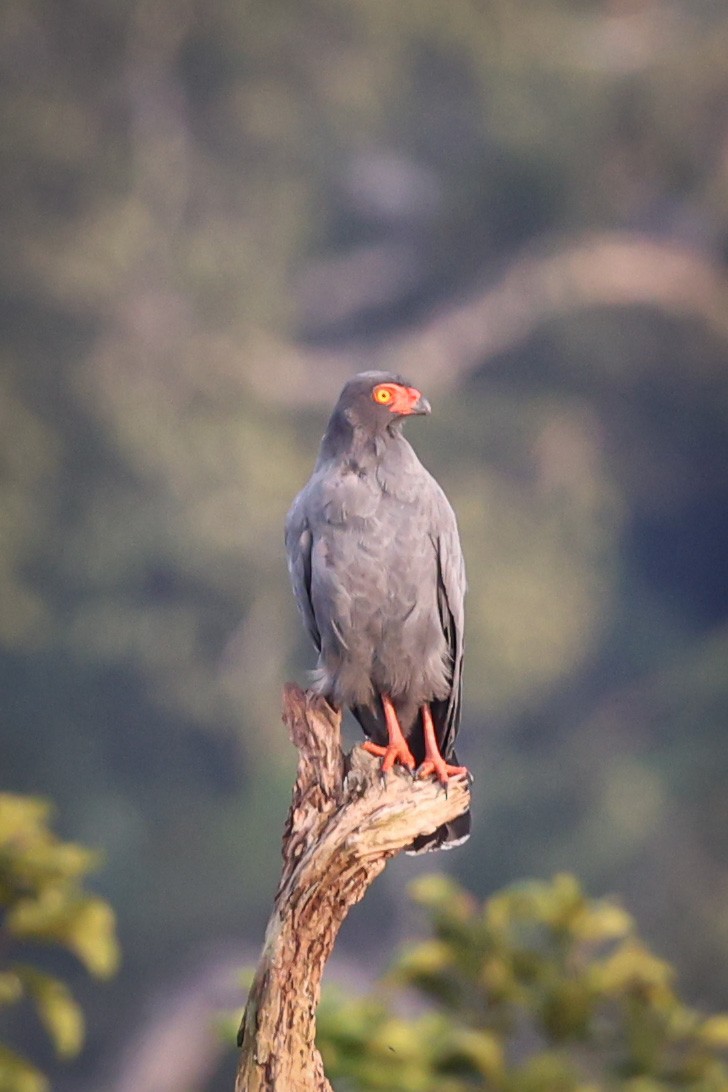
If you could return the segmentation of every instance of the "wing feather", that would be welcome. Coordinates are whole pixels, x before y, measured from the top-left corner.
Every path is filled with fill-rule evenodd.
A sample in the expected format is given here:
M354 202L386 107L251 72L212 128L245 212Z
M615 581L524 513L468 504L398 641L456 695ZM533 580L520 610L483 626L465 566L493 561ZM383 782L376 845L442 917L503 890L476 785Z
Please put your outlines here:
M285 527L285 542L290 576L297 605L307 630L317 650L321 649L321 636L315 616L311 595L311 556L313 536L306 516L303 495L299 494L289 511Z
M451 758L460 720L461 710L462 678L464 647L464 600L466 585L464 563L455 516L442 493L443 504L440 508L440 531L434 538L438 564L437 575L438 584L437 595L440 620L450 654L451 691L448 697L440 701L432 701L433 718L438 731L438 740L442 754L447 760Z

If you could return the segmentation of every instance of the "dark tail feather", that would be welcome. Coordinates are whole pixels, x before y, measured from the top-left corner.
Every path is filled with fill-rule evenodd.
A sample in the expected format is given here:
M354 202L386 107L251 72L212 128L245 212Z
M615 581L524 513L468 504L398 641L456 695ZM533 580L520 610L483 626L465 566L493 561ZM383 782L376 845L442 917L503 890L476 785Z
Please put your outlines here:
M352 706L350 710L361 726L367 738L380 745L386 745L388 737L385 718L380 704L380 710L376 712L367 706Z
M465 842L470 837L471 821L470 810L448 823L443 825L430 834L417 837L406 851L411 856L433 851L451 849Z
M471 814L469 810L450 822L441 826L430 834L417 837L406 851L409 855L416 855L428 852L455 848L469 839L471 827ZM448 758L453 765L458 765L458 759L453 750Z

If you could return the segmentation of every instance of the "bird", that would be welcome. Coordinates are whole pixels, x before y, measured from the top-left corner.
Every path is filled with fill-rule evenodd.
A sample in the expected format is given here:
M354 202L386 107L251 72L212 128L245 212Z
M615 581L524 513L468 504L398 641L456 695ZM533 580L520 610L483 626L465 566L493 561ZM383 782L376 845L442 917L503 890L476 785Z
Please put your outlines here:
M285 541L289 572L298 609L319 656L311 687L337 709L349 708L368 737L362 747L380 758L382 778L398 763L420 778L434 775L446 789L451 777L469 776L467 768L459 765L453 749L461 714L464 624L465 569L455 514L442 488L423 465L402 432L406 418L431 414L430 402L401 375L369 370L352 377L343 387L327 425L311 477L293 501L285 521ZM470 811L411 843L410 853L450 848L467 840L470 830Z

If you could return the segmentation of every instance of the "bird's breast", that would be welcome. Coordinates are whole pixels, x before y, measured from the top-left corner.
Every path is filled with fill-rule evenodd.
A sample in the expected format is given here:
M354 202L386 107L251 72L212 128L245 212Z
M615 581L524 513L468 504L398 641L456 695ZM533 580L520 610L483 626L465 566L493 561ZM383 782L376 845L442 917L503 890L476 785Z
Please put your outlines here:
M327 481L320 498L320 509L325 523L336 526L352 525L360 526L362 522L373 518L377 513L381 500L381 489L371 475L363 468L357 465L341 473Z
M398 523L382 518L375 512L369 519L356 518L326 525L315 538L312 551L312 591L314 599L323 607L323 614L336 620L340 632L351 631L368 632L372 637L386 629L406 625L413 614L426 607L434 609L437 577L437 560L431 540L417 525L418 521L404 518Z

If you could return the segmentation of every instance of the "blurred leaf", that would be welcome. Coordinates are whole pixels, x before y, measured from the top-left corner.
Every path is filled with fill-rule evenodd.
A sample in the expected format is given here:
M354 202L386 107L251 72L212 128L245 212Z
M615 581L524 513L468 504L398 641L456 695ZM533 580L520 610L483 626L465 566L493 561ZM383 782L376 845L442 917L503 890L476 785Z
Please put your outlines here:
M38 839L51 812L51 806L49 802L36 797L24 796L0 791L0 847L7 846L17 839L21 845Z
M416 903L434 910L449 906L454 898L463 898L463 894L453 879L443 873L433 873L424 875L411 882L409 889L411 896Z
M82 1046L84 1034L84 1022L81 1010L67 987L57 978L40 972L29 966L17 965L15 969L28 994L32 998L40 1018L49 1033L60 1056L71 1057L77 1054Z
M594 964L593 977L600 992L606 994L620 995L630 993L635 993L657 999L665 998L671 995L670 988L675 976L674 970L667 962L656 957L640 942L633 940L617 949L612 955Z
M403 980L413 982L427 978L447 969L452 964L453 954L451 947L443 941L435 939L423 943L414 948L410 948L404 952L397 964L397 976Z
M101 899L86 897L69 897L67 893L51 887L34 899L21 899L8 912L6 922L8 930L14 937L61 944L74 952L91 972L101 977L111 975L118 967L119 953L115 935L115 919L112 909Z
M557 1043L573 1038L586 1037L593 1014L593 994L585 982L571 980L565 977L560 979L547 991L539 1012L544 1029L551 1040Z
M103 899L85 894L81 881L98 862L100 855L79 845L62 842L47 826L51 808L45 800L0 792L0 899L4 907L0 922L0 951L5 959L28 942L58 945L74 953L91 973L102 977L110 975L118 966L119 954L113 910ZM64 982L33 965L17 962L0 972L0 1006L15 1003L25 998L32 1002L61 1059L72 1057L81 1049L84 1036L83 1013ZM0 1053L0 1090L46 1089L47 1085L42 1075L29 1064L3 1047Z
M40 1071L25 1060L0 1044L0 1092L49 1092L50 1084Z
M596 901L586 907L572 920L570 927L573 935L585 941L597 943L624 937L632 931L634 924L632 917L622 908L616 904L605 901Z
M465 1028L454 1028L447 1049L448 1058L444 1061L446 1069L456 1064L458 1055L467 1060L472 1069L497 1085L503 1078L505 1067L504 1047L498 1036L486 1030L472 1030Z
M703 1021L700 1027L699 1032L700 1038L710 1046L723 1050L728 1050L728 1015L717 1015L709 1018Z
M116 937L116 929L115 914L107 902L97 898L88 898L80 905L67 939L67 944L79 957L91 973L103 978L113 975L119 966L120 952Z
M0 972L0 1007L13 1004L20 1000L23 994L22 982L15 969L11 969L10 971Z

